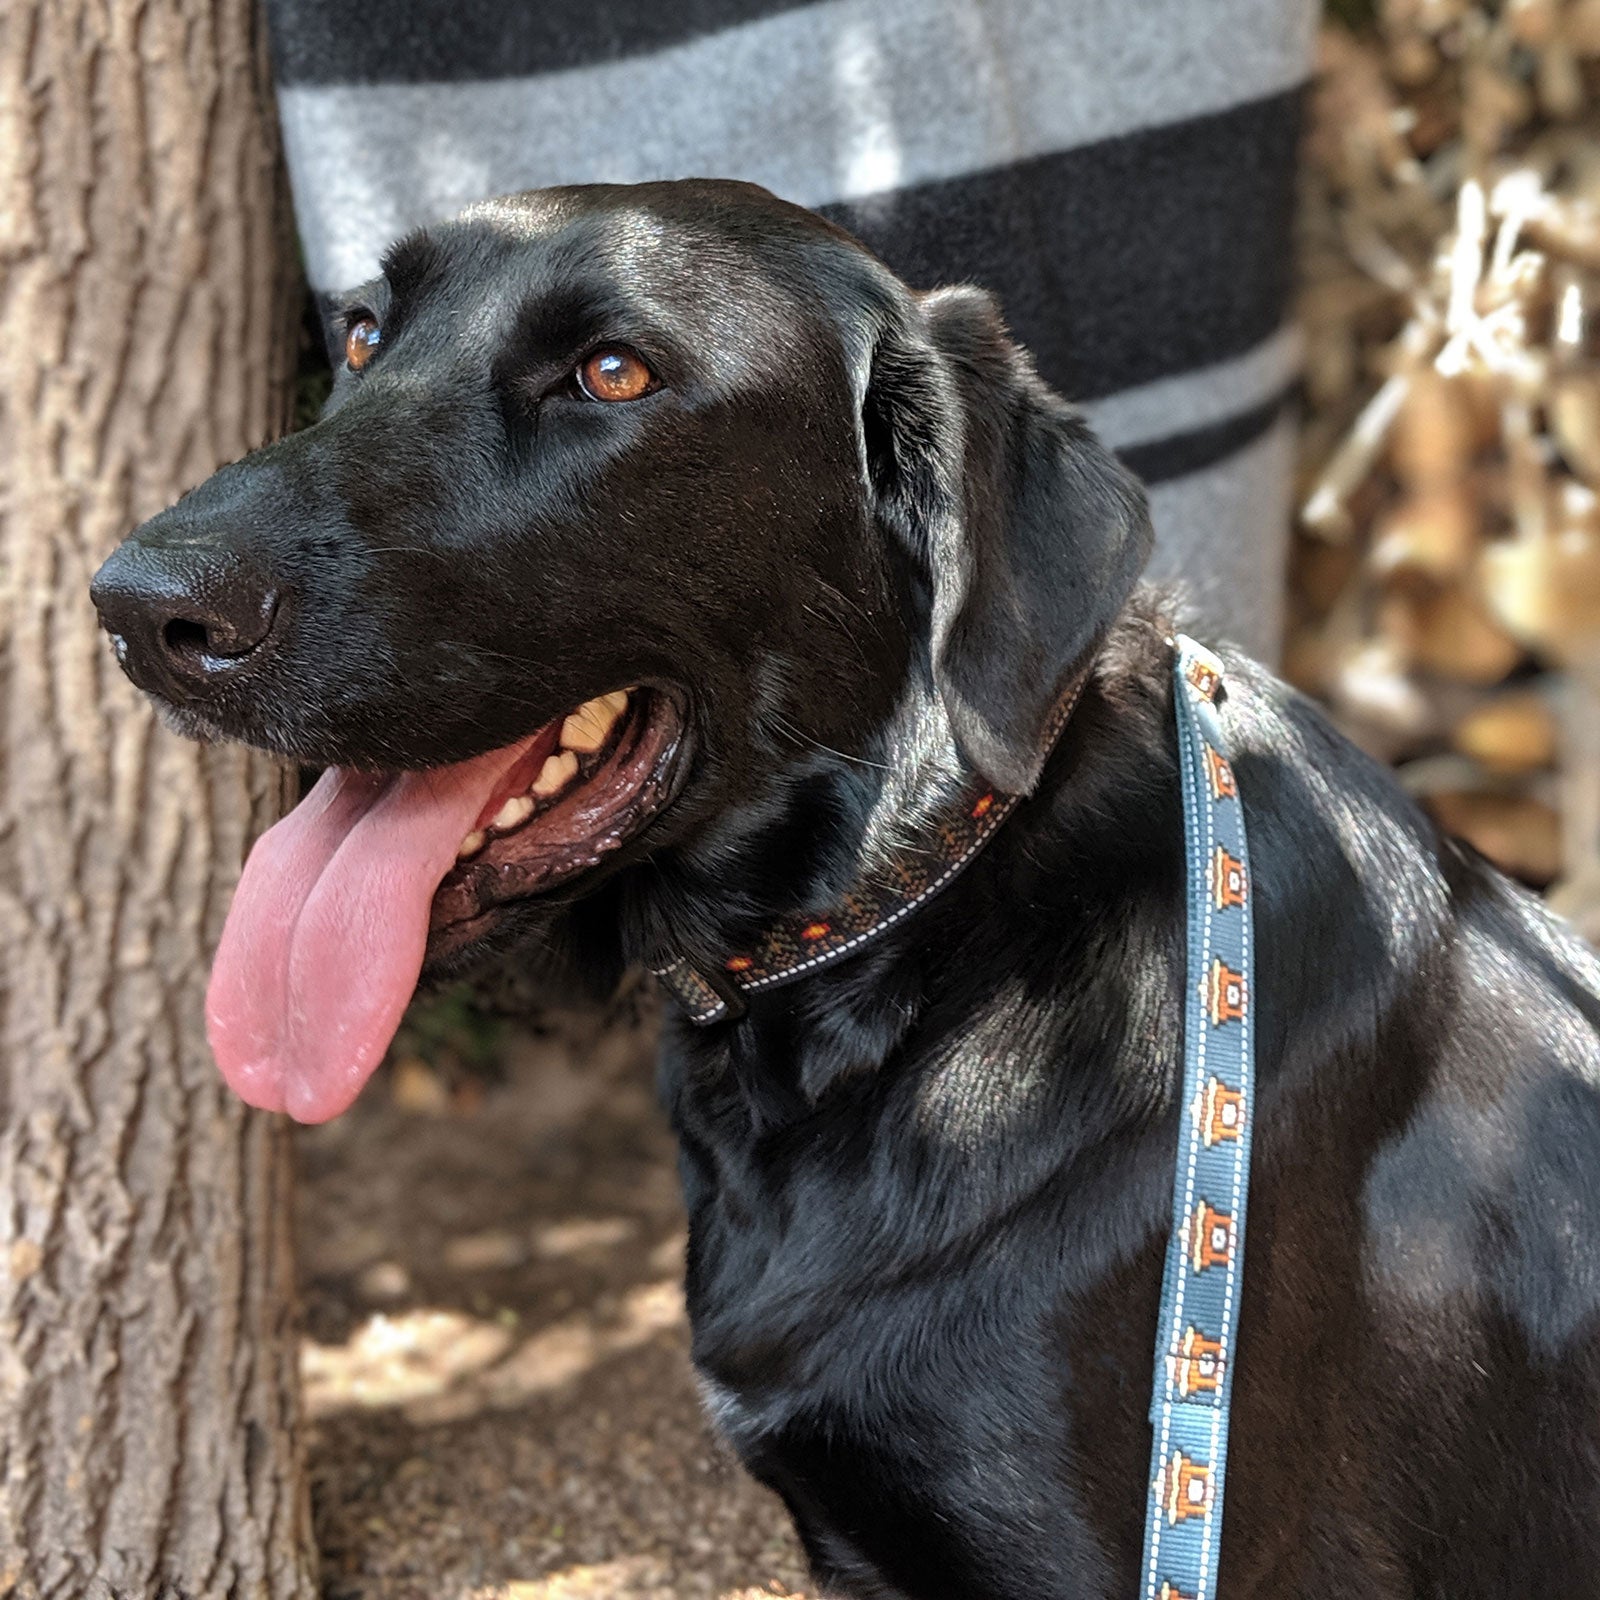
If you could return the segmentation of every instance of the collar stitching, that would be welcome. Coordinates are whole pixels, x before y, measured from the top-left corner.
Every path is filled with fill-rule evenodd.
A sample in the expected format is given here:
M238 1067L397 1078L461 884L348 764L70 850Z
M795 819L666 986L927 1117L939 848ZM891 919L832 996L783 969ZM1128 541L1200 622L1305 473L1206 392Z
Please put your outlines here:
M935 839L933 875L903 854L891 862L886 877L900 877L903 895L887 882L857 884L844 893L831 910L814 915L784 914L744 948L728 956L714 972L704 970L681 957L650 967L695 1024L705 1025L744 1014L743 995L779 987L841 960L899 923L948 885L976 856L1020 803L1022 795L1002 793L974 779L964 784L932 829ZM1047 754L1053 748L1077 704L1090 674L1086 668L1060 699L1046 727L1042 743Z

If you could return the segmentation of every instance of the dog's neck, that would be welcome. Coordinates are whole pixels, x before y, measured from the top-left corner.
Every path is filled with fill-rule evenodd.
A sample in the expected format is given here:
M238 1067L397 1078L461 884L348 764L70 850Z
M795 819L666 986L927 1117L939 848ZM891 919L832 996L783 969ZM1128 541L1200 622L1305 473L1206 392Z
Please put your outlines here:
M747 997L798 981L853 956L916 913L974 860L1024 797L1003 791L961 756L940 702L926 691L902 702L902 713L877 742L882 759L858 764L883 775L869 785L856 773L856 786L877 791L863 796L866 818L848 882L830 893L819 888L794 911L776 917L709 968L678 954L651 967L690 1021L705 1026L745 1013ZM1040 739L1039 763L1042 768L1081 695L1089 670L1087 662L1062 692Z
M1025 942L1036 913L1087 876L1108 882L1117 878L1116 820L1124 803L1175 803L1176 788L1163 720L1171 708L1129 700L1135 685L1163 678L1131 665L1164 649L1162 622L1137 612L1118 625L1097 657L1080 706L1051 757L1036 793L1020 805L956 881L885 933L845 959L788 985L749 996L749 1020L697 1029L696 1053L723 1042L737 1054L777 1037L798 1058L792 1077L808 1097L842 1071L870 1070L888 1057L936 990L937 953L986 896L1012 897L1007 942ZM669 927L683 942L667 945L700 965L726 961L778 919L835 902L862 875L928 843L930 829L970 774L935 703L912 700L895 726L884 729L874 766L857 760L818 761L784 789L782 803L758 806L720 831L700 854L686 853L649 879L653 932ZM1043 881L1045 901L1035 905L1034 888Z

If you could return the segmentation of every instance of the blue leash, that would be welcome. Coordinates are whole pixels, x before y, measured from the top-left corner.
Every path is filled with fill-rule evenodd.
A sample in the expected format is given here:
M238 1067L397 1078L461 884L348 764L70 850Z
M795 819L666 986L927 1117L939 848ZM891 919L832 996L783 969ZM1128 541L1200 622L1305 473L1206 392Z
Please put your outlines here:
M1244 1248L1254 1086L1251 1006L1254 977L1249 867L1242 807L1217 708L1225 693L1220 661L1181 634L1177 639L1175 699L1182 775L1187 891L1187 981L1182 1117L1155 1356L1150 1487L1145 1519L1143 1600L1216 1600L1229 1422Z

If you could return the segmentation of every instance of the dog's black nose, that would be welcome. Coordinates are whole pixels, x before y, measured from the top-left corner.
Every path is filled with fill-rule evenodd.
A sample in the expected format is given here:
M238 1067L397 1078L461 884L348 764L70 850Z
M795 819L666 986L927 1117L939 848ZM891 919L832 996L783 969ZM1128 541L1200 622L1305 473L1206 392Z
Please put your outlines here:
M201 697L247 662L256 660L268 648L280 601L276 589L235 555L199 544L147 544L133 537L116 549L92 580L91 595L103 625L114 638L119 660L135 683L143 689L179 701Z

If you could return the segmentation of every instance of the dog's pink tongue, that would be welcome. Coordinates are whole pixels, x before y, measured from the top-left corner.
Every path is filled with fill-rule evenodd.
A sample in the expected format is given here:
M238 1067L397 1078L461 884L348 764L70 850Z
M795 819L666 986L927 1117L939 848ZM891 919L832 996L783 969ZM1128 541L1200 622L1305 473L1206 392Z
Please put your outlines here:
M531 740L454 766L381 778L340 769L329 769L302 803L257 842L247 861L216 955L207 998L208 1037L224 1077L244 1101L309 1122L325 1121L347 1108L386 1051L421 973L434 893L500 780Z

